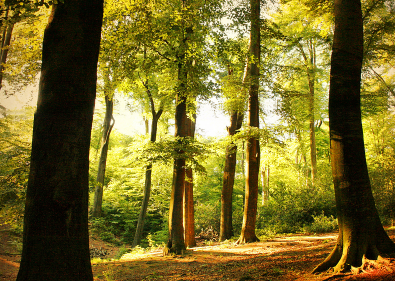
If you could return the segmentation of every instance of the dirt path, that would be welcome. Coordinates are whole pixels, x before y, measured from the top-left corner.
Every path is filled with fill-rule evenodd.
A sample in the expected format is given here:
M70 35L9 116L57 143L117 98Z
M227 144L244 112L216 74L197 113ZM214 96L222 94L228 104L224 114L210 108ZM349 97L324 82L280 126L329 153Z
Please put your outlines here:
M368 274L361 274L357 276L347 275L333 276L329 273L318 275L309 274L313 268L326 257L335 245L337 234L332 234L313 236L303 236L299 235L277 238L263 242L240 245L226 244L194 248L189 250L182 256L163 257L161 252L155 252L142 256L138 256L102 264L94 264L93 269L95 280L115 280L119 281L128 280L215 280L272 280L280 281L303 280L395 280L395 274L386 270L377 270Z
M395 280L395 273L382 269L355 276L351 275L345 275L333 276L329 273L318 275L310 274L311 270L328 255L334 246L338 234L333 233L324 235L310 236L297 235L281 237L262 242L240 245L229 243L194 248L187 250L183 256L163 256L161 251L152 252L141 255L127 256L120 260L92 264L95 281L104 280L108 281L145 280L235 280L239 281L248 280L270 280L274 281L313 280ZM19 256L14 254L15 248L15 243L2 243L0 247L0 280L15 280L18 269ZM107 253L107 258L115 257L119 249L98 240L91 239L91 247L103 250ZM0 231L2 241L13 241L11 237L4 231ZM395 239L395 231L390 231L391 238Z

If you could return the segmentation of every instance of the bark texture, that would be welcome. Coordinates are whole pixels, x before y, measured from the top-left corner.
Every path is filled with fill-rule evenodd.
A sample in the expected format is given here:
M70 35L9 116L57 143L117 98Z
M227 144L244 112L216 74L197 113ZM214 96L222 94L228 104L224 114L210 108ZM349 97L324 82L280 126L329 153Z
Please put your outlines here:
M174 160L174 168L172 189L169 213L169 238L166 246L165 253L171 253L182 254L185 250L183 219L183 203L185 179L185 164L184 151L180 150L175 152L180 156L176 156ZM186 124L187 116L186 112L187 104L186 89L187 77L187 73L185 59L185 54L187 37L182 39L182 45L180 54L178 56L178 80L179 84L176 99L175 126L175 137L178 137L178 140L181 144L183 140L187 135Z
M165 251L171 253L182 254L185 250L183 219L183 203L185 179L185 159L182 154L185 153L181 150L177 151L180 156L174 159L174 168L172 189L169 213L169 239ZM176 127L175 131L176 137L180 137L179 142L186 136L186 132L185 128L186 122L186 102L185 93L178 93L176 101L177 104L176 109Z
M94 197L94 201L92 215L94 217L102 217L103 190L105 177L106 165L107 158L108 154L109 143L110 137L111 132L114 125L113 112L113 98L105 94L105 98L106 110L105 117L103 125L103 129L101 143L100 156L97 175L95 191Z
M93 280L90 261L88 226L89 157L90 137L96 91L96 75L103 11L103 2L96 0L70 0L54 6L44 36L42 58L42 66L37 109L34 120L33 139L30 170L25 210L22 258L17 280L48 281Z
M245 243L259 241L255 233L255 228L257 211L258 189L260 154L259 138L251 137L247 140L246 157L247 162L246 164L247 168L246 185L244 211L242 229L238 243ZM251 12L251 22L250 45L249 55L251 60L250 69L250 85L249 94L248 117L248 125L253 128L259 128L259 100L258 96L259 90L259 72L260 50L260 0L250 0Z
M366 259L378 259L380 255L395 252L395 246L382 227L375 205L371 189L365 157L360 105L360 88L363 51L363 32L361 6L360 0L335 0L335 30L331 64L331 73L329 107L330 127L331 159L339 226L339 234L337 243L331 254L319 265L315 268L314 272L321 272L333 267L335 272L343 272L348 271L353 267L360 267Z
M232 204L233 190L234 184L236 164L237 149L237 145L232 142L226 149L225 164L224 168L223 183L222 191L221 196L221 208L220 231L220 241L224 241L231 238L233 236L232 211L233 213ZM231 116L230 120L231 122L229 127L227 128L229 136L233 136L241 127L244 115L238 111L235 111Z

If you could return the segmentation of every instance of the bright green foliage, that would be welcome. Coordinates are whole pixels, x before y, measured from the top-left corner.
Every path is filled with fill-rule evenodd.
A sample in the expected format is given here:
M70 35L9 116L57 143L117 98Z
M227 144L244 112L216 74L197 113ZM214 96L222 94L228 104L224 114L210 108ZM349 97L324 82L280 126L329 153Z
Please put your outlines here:
M309 167L306 162L306 158L300 152L301 149L299 140L295 138L290 138L284 141L274 141L267 142L261 149L261 162L263 167L269 167L270 171L269 183L269 200L263 205L259 205L257 224L257 228L262 230L265 234L297 232L302 231L304 227L314 222L314 216L320 215L323 210L326 216L336 216L334 196L329 158L329 151L328 128L324 123L316 132L317 140L317 163L320 176L313 189L309 183Z
M395 50L394 46L395 38L395 6L394 1L388 0L381 0L377 1L369 0L364 0L362 4L364 16L364 50L363 73L361 97L363 114L365 116L386 110L388 103L388 96L395 96L395 75L394 71L395 57Z
M0 119L0 208L0 216L2 223L6 223L20 227L22 222L29 169L31 144L33 113L33 108L25 108L18 112L8 112L7 116Z
M138 137L131 137L119 134L115 129L110 144L109 154L107 161L107 169L104 189L103 202L103 218L92 220L93 233L95 233L103 239L107 241L121 243L132 243L143 193L145 167L144 163L134 162L130 162L129 147L140 144L142 139ZM160 165L158 167L154 167L152 183L152 199L148 210L146 223L144 237L151 233L154 238L157 232L161 232L166 226L165 220L170 193L171 179L171 168ZM95 177L96 173L95 169L96 165L91 165L91 176ZM169 185L167 192L164 186ZM92 150L92 156L96 152ZM146 239L144 245L148 245ZM95 187L92 182L91 188ZM134 150L136 154L139 151ZM170 171L168 174L163 173ZM155 241L159 243L163 241Z
M26 86L37 82L37 76L41 67L41 53L44 30L47 23L50 10L44 8L37 10L33 10L29 13L15 19L16 22L13 30L4 73L3 82L5 81L8 86L5 93L9 95L16 93L25 89Z
M394 164L395 158L395 119L393 112L389 111L374 115L374 116L364 119L364 135L366 146L366 150L367 160L373 193L375 198L376 206L385 225L391 219L395 219L395 168Z

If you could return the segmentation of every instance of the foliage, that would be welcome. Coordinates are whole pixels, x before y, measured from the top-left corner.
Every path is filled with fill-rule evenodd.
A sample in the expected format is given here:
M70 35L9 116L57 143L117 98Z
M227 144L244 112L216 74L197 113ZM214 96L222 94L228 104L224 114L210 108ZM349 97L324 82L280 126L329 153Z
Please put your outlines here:
M310 233L322 233L335 231L338 227L338 225L337 221L332 215L328 217L326 217L323 211L322 214L313 217L314 220L312 224L306 227L305 230L306 231Z
M29 85L37 83L37 77L41 67L41 55L43 36L50 10L43 8L33 8L28 14L24 13L23 16L18 16L14 19L10 18L10 23L14 23L14 25L6 63L5 65L4 80L7 86L4 92L7 95L12 95L24 90Z
M0 183L0 216L2 223L11 224L18 228L22 222L28 177L29 172L31 144L33 108L25 108L18 112L7 112L6 116L0 119Z
M385 111L375 115L364 120L364 136L366 143L366 155L371 183L374 197L375 197L376 206L382 219L385 224L389 224L391 219L395 219L395 206L394 202L395 194L395 172L393 163L395 158L395 144L394 140L395 118L393 111Z

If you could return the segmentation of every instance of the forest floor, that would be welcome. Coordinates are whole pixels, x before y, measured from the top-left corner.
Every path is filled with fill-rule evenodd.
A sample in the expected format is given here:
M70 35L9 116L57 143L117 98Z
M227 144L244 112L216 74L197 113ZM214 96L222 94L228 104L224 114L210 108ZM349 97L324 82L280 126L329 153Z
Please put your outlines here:
M184 255L163 256L162 251L158 250L140 254L126 255L121 259L114 259L119 254L120 248L97 239L90 239L91 249L100 254L105 254L105 260L95 259L92 265L93 269L94 280L118 281L135 280L235 280L239 281L246 280L270 280L274 281L311 280L395 280L395 261L391 260L390 264L384 268L379 268L357 275L348 274L334 275L329 272L318 275L310 274L314 267L325 259L336 243L337 233L315 235L294 235L280 236L260 242L240 245L235 245L231 243L200 242L197 248L188 249ZM0 280L15 280L19 266L20 256L21 238L14 235L3 226L0 230ZM387 230L393 241L395 238L395 230Z

